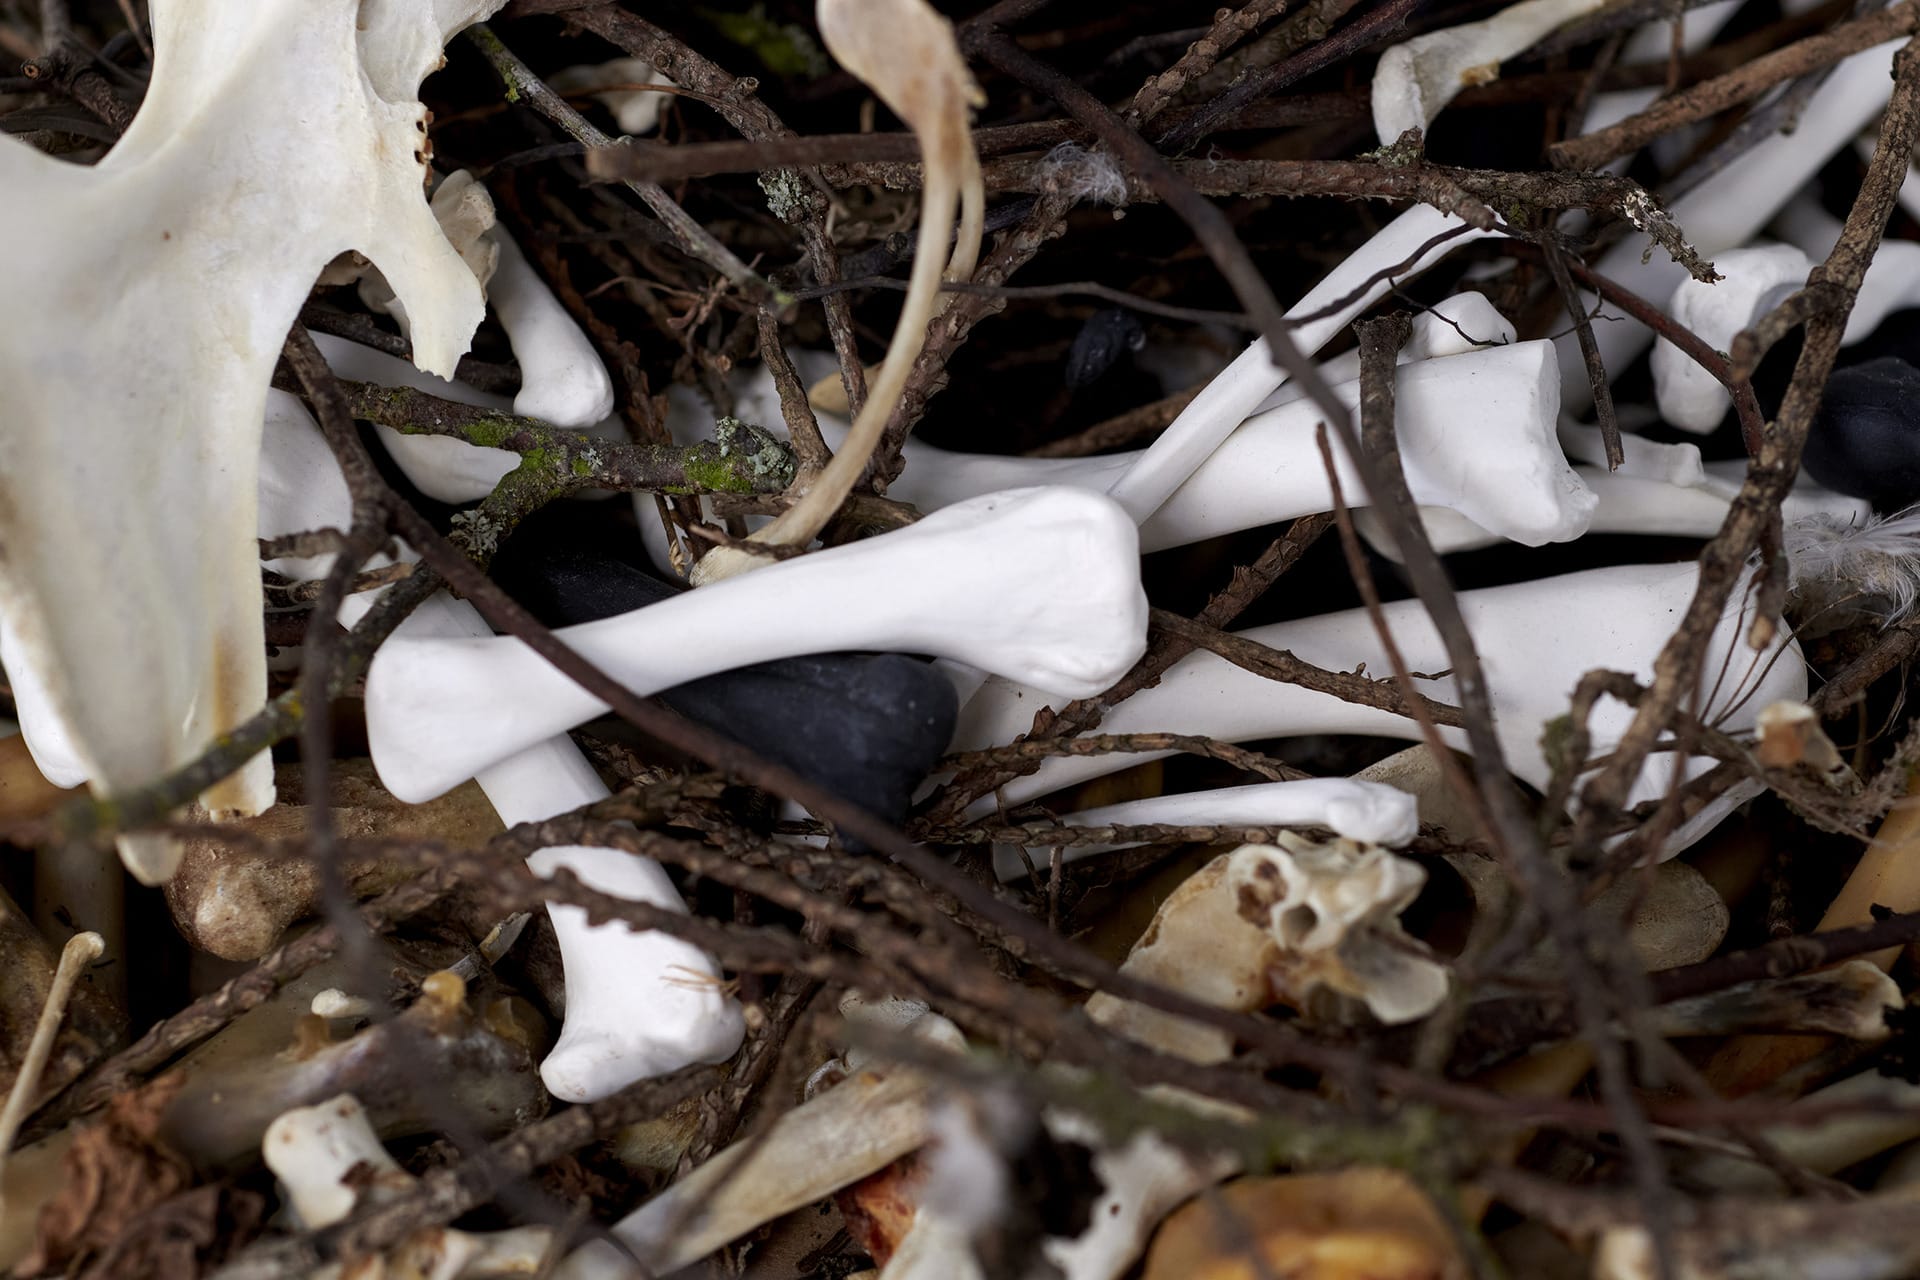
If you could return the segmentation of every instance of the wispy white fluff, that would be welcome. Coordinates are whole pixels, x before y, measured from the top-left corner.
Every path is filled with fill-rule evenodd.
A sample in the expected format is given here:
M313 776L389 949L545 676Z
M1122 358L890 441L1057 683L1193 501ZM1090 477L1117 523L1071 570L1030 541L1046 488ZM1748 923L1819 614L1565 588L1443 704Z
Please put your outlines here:
M1127 203L1129 195L1126 179L1118 163L1104 152L1092 151L1073 143L1062 143L1053 148L1041 161L1038 170L1039 185L1046 191L1115 206Z
M1823 611L1844 605L1848 613L1870 613L1887 626L1909 615L1920 600L1920 505L1886 517L1870 517L1863 522L1848 522L1831 515L1810 516L1787 524L1782 534L1792 594L1802 609Z

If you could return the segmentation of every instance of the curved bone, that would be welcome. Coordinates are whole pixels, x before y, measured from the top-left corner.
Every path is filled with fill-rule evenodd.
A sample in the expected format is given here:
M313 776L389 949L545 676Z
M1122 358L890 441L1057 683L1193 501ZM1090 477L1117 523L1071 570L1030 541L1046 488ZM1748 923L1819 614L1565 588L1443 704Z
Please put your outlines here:
M1517 340L1517 330L1482 293L1470 290L1450 295L1413 315L1408 339L1396 355L1396 364L1405 364L1510 344ZM1357 348L1322 362L1318 367L1322 379L1332 386L1359 378L1359 354ZM1255 412L1265 411L1304 397L1304 392L1298 384L1289 382L1267 397Z
M1539 789L1552 773L1539 741L1546 723L1567 713L1571 693L1584 672L1596 668L1626 671L1645 681L1675 619L1684 611L1697 586L1697 565L1616 566L1521 584L1459 593L1460 604L1483 661L1499 734L1510 770ZM1107 714L1102 731L1200 734L1232 742L1302 734L1343 733L1419 738L1413 720L1298 686L1268 681L1208 653L1195 653L1172 667L1156 687L1139 692ZM1805 697L1806 675L1797 648L1782 640L1758 655L1745 646L1748 610L1743 593L1708 641L1705 719L1733 732L1751 727L1760 709L1776 699ZM1389 672L1393 667L1363 609L1255 628L1244 636L1332 669ZM1051 700L1037 691L994 679L964 707L954 749L973 750L1008 742L1029 729L1034 715ZM1052 758L1032 774L1008 782L997 794L1002 803L1017 803L1169 752ZM1449 665L1446 651L1418 600L1385 605L1386 620L1411 671L1441 671ZM1712 760L1652 755L1630 791L1629 804L1663 796L1671 784L1704 773ZM1678 828L1666 846L1667 857L1688 846L1749 794L1734 791ZM1631 709L1603 699L1591 717L1592 752L1604 755L1632 717ZM1451 678L1423 681L1421 691L1444 702L1454 698ZM1441 728L1441 736L1455 747L1466 745L1460 729ZM975 803L969 813L991 813L994 797Z
M513 401L513 412L569 429L587 429L603 422L615 410L612 381L592 342L529 263L520 247L503 228L496 227L492 235L499 248L498 263L486 295L506 333L521 373L522 384Z
M260 585L254 543L255 461L265 394L286 334L322 267L343 251L367 255L408 302L420 364L449 372L481 316L480 289L435 222L422 192L424 111L416 91L449 34L498 7L497 0L363 4L358 0L266 0L246 5L166 0L152 6L155 65L145 102L120 142L92 169L64 163L0 139L0 230L10 242L48 250L10 256L0 273L18 318L0 344L0 415L11 457L0 492L1 591L18 662L36 669L102 795L141 785L190 760L261 706L266 685ZM265 752L203 797L215 812L256 813L272 801L270 762ZM173 842L150 837L122 842L132 872L151 883L170 875ZM194 495L194 519L181 519L182 495ZM99 519L103 494L116 518Z
M1068 696L1090 696L1121 676L1145 650L1146 602L1138 580L1137 532L1121 510L1105 497L1060 487L1004 492L959 504L896 533L794 559L629 614L561 629L556 636L641 696L710 673L784 656L859 649L930 653L1019 678ZM369 673L366 705L372 754L383 780L397 797L414 801L436 795L492 763L603 713L607 707L514 638L428 641L394 637L381 648Z
M1132 825L1325 826L1344 838L1363 843L1401 847L1419 834L1415 798L1390 786L1341 778L1307 778L1144 798L1062 815L1061 824L1082 828ZM1026 875L1026 867L1015 850L1003 847L995 849L995 870L1003 881ZM1069 862L1131 846L1125 843L1063 846L1063 862Z

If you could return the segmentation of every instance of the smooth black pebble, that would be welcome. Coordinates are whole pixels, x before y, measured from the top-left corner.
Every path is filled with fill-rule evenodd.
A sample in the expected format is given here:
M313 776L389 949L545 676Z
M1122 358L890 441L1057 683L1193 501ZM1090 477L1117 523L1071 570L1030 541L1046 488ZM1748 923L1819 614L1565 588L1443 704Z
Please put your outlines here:
M1802 458L1805 471L1823 486L1845 495L1867 499L1880 511L1898 510L1920 499L1920 369L1896 357L1883 357L1834 371L1828 381Z
M893 823L905 818L914 791L938 761L950 741L958 711L957 696L950 682L924 661L902 655L837 653L775 660L706 677L662 692L661 700L689 718L726 734L751 750ZM493 566L494 578L545 624L553 627L589 622L655 604L682 592L621 561L584 552L547 550L535 557L504 550Z

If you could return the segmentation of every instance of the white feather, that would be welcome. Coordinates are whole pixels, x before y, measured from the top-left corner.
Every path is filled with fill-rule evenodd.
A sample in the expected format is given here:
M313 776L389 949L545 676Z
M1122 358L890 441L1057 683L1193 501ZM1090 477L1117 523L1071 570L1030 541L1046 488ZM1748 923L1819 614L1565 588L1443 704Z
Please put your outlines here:
M1856 524L1831 515L1815 515L1785 524L1783 539L1791 593L1802 610L1826 610L1845 605L1849 613L1870 614L1886 626L1908 615L1920 600L1920 505L1886 517L1874 516Z

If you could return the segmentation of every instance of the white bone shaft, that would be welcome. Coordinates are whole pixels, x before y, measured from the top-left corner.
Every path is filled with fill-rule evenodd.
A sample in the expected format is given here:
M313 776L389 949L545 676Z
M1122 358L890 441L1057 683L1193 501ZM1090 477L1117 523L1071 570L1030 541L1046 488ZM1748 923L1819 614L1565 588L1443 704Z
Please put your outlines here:
M937 513L916 525L866 542L809 555L623 615L559 630L557 636L581 656L642 697L709 674L782 657L854 649L925 652L1022 678L1068 696L1088 696L1116 680L1145 650L1145 601L1138 582L1137 536L1122 511L1104 497L1065 489L1035 489L998 494ZM376 767L394 795L417 804L499 760L605 712L605 705L514 638L417 641L399 635L383 646L368 676L367 719Z
M1529 545L1572 539L1585 531L1592 502L1564 463L1556 436L1558 375L1549 344L1529 342L1406 364L1398 369L1395 426L1407 479L1416 502L1458 511L1465 518ZM1249 417L1140 528L1141 550L1151 552L1333 508L1332 493L1316 436L1325 414L1303 398ZM935 510L968 498L1018 485L1061 484L1104 492L1140 460L1144 452L1090 458L1042 459L958 453L910 444L906 469L889 493L924 510ZM1356 508L1369 501L1364 485L1337 437L1329 439L1343 496ZM1350 408L1359 402L1357 381L1335 386L1335 395ZM1460 412L1464 401L1474 405L1471 416Z
M1481 656L1508 769L1538 788L1551 774L1539 741L1546 722L1567 712L1570 695L1586 670L1626 670L1645 680L1674 619L1684 610L1697 585L1695 565L1614 567L1518 585L1460 593L1460 604ZM1108 733L1163 732L1204 735L1232 742L1308 734L1367 734L1413 739L1421 735L1413 720L1298 686L1263 679L1206 652L1177 663L1155 688L1139 692L1107 714L1101 729ZM1745 647L1745 611L1722 620L1708 646L1705 667L1714 696L1706 719L1736 731L1772 700L1804 698L1805 672L1797 651L1775 649L1756 655ZM1330 669L1351 671L1361 661L1376 680L1390 674L1392 667L1364 610L1351 611L1253 629L1245 636ZM954 749L971 750L1003 743L1026 731L1046 696L993 680L963 710ZM1055 758L974 805L973 813L989 813L996 802L1015 804L1168 752ZM1411 671L1446 670L1448 657L1420 603L1412 600L1385 605L1388 624ZM1589 721L1594 754L1604 753L1631 718L1631 710L1603 699ZM1652 758L1633 788L1631 803L1664 795L1673 773L1672 755ZM1418 682L1422 692L1443 703L1457 700L1449 678ZM1668 852L1682 848L1711 824L1704 817L1676 832ZM1695 757L1684 762L1685 777L1704 772L1713 761ZM1440 733L1450 744L1465 745L1462 731L1444 727Z
M1277 367L1265 339L1255 341L1207 386L1109 492L1140 523L1161 506L1256 408L1288 379ZM1303 321L1287 335L1296 348L1310 356L1397 283L1406 281L1465 243L1499 233L1474 229L1460 218L1417 205L1384 227L1288 311L1288 319L1306 317L1344 301L1325 317ZM1391 279L1373 277L1404 262L1409 265ZM1430 248L1426 247L1435 237L1451 231L1458 233Z

